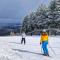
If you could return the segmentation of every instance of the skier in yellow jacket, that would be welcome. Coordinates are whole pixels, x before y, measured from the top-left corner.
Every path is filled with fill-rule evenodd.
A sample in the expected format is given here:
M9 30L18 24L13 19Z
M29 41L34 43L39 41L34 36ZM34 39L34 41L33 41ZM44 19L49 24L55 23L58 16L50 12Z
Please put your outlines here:
M44 53L43 55L49 56L47 45L48 45L48 35L46 31L44 29L41 35L40 45L41 44L42 44L42 48Z

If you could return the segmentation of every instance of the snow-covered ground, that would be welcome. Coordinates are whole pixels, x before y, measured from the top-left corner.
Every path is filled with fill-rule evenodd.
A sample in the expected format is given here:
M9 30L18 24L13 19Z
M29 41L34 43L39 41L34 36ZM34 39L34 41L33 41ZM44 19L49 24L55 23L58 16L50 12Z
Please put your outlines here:
M49 53L51 57L41 56L43 55L39 54L43 52L41 48L41 45L39 44L40 42L40 36L27 36L26 39L26 45L22 44L20 44L21 40L21 36L6 36L4 37L0 37L0 60L46 60L44 59L49 60L60 60L60 36L50 36L49 39L49 43L48 47L49 49Z

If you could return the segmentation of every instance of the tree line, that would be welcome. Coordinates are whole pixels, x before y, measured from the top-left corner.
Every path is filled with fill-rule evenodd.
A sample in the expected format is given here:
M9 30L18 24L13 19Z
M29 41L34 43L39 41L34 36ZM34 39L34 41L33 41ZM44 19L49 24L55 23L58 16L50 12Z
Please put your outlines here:
M36 30L45 29L52 28L56 28L60 29L60 15L59 10L60 12L58 5L57 7L57 2L54 0L55 1L51 1L48 7L45 5L41 4L35 12L31 12L30 14L25 16L23 22L22 27L22 31L25 31L26 33L34 31L36 28Z

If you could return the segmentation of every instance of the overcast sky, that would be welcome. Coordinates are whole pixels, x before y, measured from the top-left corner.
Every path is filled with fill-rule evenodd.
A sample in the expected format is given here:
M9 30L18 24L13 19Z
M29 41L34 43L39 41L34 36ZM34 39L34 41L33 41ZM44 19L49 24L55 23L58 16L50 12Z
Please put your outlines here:
M22 21L24 16L28 14L30 12L36 10L41 3L48 4L49 4L50 0L0 0L0 23L3 22L8 22L6 23L13 22L18 22Z

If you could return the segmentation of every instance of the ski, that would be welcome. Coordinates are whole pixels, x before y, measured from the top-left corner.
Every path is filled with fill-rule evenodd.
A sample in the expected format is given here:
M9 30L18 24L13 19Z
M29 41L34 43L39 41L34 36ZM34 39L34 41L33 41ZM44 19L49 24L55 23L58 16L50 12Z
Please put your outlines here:
M49 55L45 55L40 53L40 55L41 55L48 57L52 57Z

